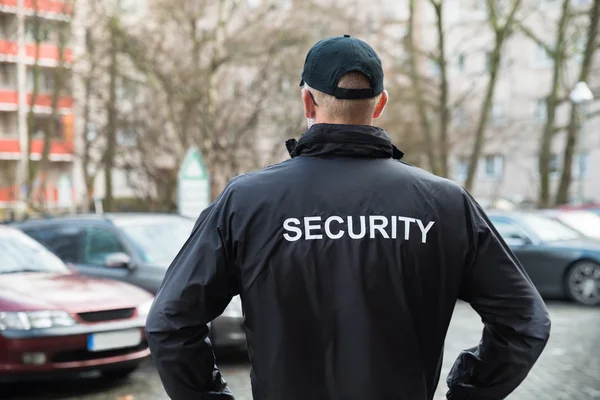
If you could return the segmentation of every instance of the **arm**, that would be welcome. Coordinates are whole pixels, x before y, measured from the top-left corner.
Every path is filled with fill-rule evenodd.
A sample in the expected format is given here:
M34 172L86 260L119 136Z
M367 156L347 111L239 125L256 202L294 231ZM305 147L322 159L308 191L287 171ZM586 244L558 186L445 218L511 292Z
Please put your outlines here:
M163 384L168 395L172 400L234 399L215 364L215 359L210 341L208 337L209 331L207 324L222 313L234 295L238 294L236 280L231 270L221 224L222 218L221 198L202 213L191 235L169 268L148 315L146 329L151 352Z
M481 317L484 327L482 338L479 346L463 351L452 368L447 381L450 390L447 395L449 400L477 399L496 400L503 399L516 389L525 378L537 360L548 341L550 330L550 319L545 305L520 263L496 231L484 212L469 195L464 193L470 243L470 250L459 297L470 304Z

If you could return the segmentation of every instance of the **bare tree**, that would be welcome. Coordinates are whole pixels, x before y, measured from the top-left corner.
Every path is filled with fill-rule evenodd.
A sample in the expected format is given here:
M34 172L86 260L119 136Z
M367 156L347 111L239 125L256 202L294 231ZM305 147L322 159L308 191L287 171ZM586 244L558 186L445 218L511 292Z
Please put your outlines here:
M561 204L568 203L569 199L569 190L572 178L572 167L577 138L577 114L575 105L571 104L570 118L567 127L567 132L566 143L563 152L563 166L561 176L556 195L555 204ZM594 57L599 46L598 39L598 34L600 18L600 0L595 0L588 11L589 21L587 29L586 42L579 74L579 81L588 81Z
M493 46L488 64L489 72L489 76L487 86L481 107L474 137L465 184L466 190L472 190L482 150L484 145L486 132L490 113L494 98L495 91L501 64L503 49L507 39L512 33L516 18L516 15L522 3L522 0L512 0L507 10L503 12L499 6L502 2L498 0L487 0L488 23L494 34L494 41Z
M38 0L33 0L33 15L30 21L29 21L34 42L34 56L31 79L32 79L32 88L30 96L30 105L27 118L28 136L28 152L27 157L31 160L31 147L32 141L37 129L36 125L35 110L35 105L37 101L39 90L40 64L39 65L42 37L42 20L39 14ZM27 193L27 203L31 203L32 197L34 192L33 187L36 171L35 164L30 163L28 172L27 183L28 190Z
M540 183L538 197L538 206L543 207L550 207L550 163L553 139L556 132L555 126L557 110L561 100L561 79L567 57L567 28L572 17L571 6L571 0L563 0L561 8L560 16L556 24L555 37L552 44L549 44L523 24L519 24L520 30L542 47L546 54L551 59L553 64L552 77L548 94L544 97L546 108L546 116L540 139L538 161L538 167Z
M435 142L430 120L427 114L428 109L425 97L425 93L421 76L419 71L422 69L419 62L420 56L420 50L417 44L417 40L415 18L418 14L421 3L416 0L409 0L409 16L407 38L406 42L410 66L409 71L415 97L414 102L415 107L418 114L424 140L424 146L425 152L431 172L435 174L440 174L441 170L437 161L435 147ZM437 3L436 0L431 0L433 4L439 4L439 9L441 12L441 1ZM438 44L443 46L443 40ZM441 13L438 18L441 19ZM436 16L438 15L436 10Z

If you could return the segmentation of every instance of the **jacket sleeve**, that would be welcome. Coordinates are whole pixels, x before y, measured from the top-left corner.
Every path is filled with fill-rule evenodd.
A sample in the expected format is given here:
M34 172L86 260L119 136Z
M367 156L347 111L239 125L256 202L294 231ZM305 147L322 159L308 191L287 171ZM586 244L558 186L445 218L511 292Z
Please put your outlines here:
M462 351L451 370L447 380L449 390L447 396L449 400L478 399L495 400L504 399L521 384L542 352L548 340L550 331L550 321L547 309L542 299L518 260L494 228L484 212L468 193L464 192L464 197L470 246L459 298L469 303L476 312L481 316L484 327L481 341L479 346Z
M234 295L238 294L235 275L231 270L222 223L222 205L224 201L221 197L201 214L189 238L168 269L148 316L146 330L150 349L165 390L172 400L234 399L219 371L215 364L215 359L211 343L208 337L209 331L208 324L222 313Z

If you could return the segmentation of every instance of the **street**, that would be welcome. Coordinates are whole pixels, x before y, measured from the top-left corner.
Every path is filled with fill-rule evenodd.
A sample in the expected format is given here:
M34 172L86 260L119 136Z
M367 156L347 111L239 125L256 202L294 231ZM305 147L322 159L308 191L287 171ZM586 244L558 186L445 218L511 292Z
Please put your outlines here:
M561 302L549 302L548 306L552 317L552 334L547 348L523 385L512 394L508 399L521 400L575 400L600 399L600 310ZM129 378L119 382L109 381L96 378L88 378L66 382L30 383L9 386L5 388L0 388L0 399L30 400L57 399L66 400L159 400L168 399L162 388L160 381L151 362L147 363ZM465 303L459 303L456 308L446 343L443 373L438 389L438 394L443 395L446 390L445 376L461 350L478 344L481 333L481 324L478 316ZM228 357L218 363L237 400L251 400L248 363L242 357Z

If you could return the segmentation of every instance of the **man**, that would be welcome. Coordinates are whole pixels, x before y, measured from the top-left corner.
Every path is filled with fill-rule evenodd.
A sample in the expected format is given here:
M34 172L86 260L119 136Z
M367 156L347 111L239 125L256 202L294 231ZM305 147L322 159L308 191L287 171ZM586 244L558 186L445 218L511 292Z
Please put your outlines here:
M242 294L254 399L282 400L432 400L439 380L445 337L457 298L467 301L481 316L485 327L480 345L461 353L448 378L448 400L504 399L523 381L548 341L550 323L547 309L523 269L474 200L459 185L398 161L403 155L391 143L387 133L371 125L382 113L387 101L380 59L369 45L348 35L321 40L308 52L302 77L304 111L310 126L298 142L288 140L291 160L234 179L199 219L192 234L169 269L148 318L147 329L151 350L167 393L173 400L234 399L215 364L206 325L223 312L233 295Z

